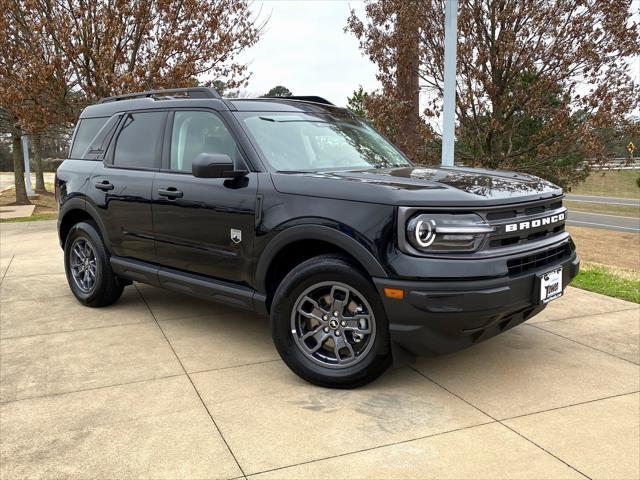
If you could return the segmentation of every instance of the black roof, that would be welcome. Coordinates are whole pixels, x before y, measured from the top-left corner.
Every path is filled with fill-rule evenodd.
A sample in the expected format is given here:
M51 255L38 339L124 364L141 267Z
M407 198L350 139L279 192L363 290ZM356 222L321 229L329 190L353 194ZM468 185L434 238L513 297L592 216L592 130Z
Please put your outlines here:
M113 102L138 98L145 98L160 99L168 97L189 98L222 98L215 89L207 87L189 87L187 88L164 89L158 90L152 90L119 95L115 96L107 97L100 99L97 103L104 103Z
M346 110L329 103L324 103L312 101L304 99L285 97L270 97L268 98L242 99L226 99L237 111L294 112L327 113L342 113Z
M118 112L134 110L149 110L166 108L195 107L205 107L220 111L292 112L323 113L346 113L345 109L335 106L323 98L314 96L302 97L267 97L251 99L222 98L211 90L198 87L191 89L181 89L152 91L129 94L103 99L98 103L87 107L81 114L81 118L102 117L110 116ZM178 92L178 96L170 95ZM207 94L206 89L213 93Z

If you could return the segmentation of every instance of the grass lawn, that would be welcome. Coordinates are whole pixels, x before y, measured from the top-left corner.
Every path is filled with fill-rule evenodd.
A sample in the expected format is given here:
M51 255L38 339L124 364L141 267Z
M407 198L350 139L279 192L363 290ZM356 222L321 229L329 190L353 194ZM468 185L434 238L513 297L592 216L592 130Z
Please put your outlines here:
M619 171L610 171L592 172L585 182L572 189L569 193L583 195L592 195L627 198L640 198L640 189L636 182L640 175L640 171L636 170L623 170Z
M55 219L58 217L58 209L54 194L54 185L51 183L44 183L48 193L43 193L39 194L38 198L29 201L36 206L31 217L11 219L4 219L0 222L7 223ZM15 190L12 188L5 191L0 194L0 206L15 205Z
M626 270L613 268L602 265L585 263L577 277L572 281L571 285L575 287L640 304L640 272L631 270Z
M46 220L54 220L58 218L58 213L46 213L44 214L33 214L29 217L21 217L8 219L4 219L0 220L0 223L17 223L37 221Z
M640 236L636 234L571 226L567 228L575 242L578 255L581 260L581 270L578 276L572 281L571 285L578 288L633 302L640 303Z
M601 264L631 270L640 271L640 238L639 234L605 230L590 228L569 226L567 229L571 235L576 245L578 255L582 261Z

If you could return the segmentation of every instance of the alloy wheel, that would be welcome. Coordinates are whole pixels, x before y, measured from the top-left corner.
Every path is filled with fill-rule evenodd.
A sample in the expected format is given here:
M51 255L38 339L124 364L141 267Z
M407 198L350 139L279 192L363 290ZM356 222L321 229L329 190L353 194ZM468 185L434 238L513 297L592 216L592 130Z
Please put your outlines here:
M371 307L363 295L355 289L345 284L337 282L322 282L307 288L296 300L291 317L291 329L293 338L297 346L306 357L323 366L333 368L343 368L351 366L363 360L374 344L376 332L376 323Z
M93 290L96 284L97 272L97 257L93 246L86 238L78 238L73 243L71 248L69 261L70 263L70 270L73 278L76 285L83 293L88 294Z

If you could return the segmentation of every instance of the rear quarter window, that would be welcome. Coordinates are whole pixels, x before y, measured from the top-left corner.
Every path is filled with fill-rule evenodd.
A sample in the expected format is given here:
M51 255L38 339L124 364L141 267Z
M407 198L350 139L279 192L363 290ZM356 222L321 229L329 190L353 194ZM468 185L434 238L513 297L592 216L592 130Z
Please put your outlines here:
M80 120L77 127L72 146L69 157L72 159L83 159L86 152L92 141L104 125L108 121L109 117L100 117L98 118L85 118Z

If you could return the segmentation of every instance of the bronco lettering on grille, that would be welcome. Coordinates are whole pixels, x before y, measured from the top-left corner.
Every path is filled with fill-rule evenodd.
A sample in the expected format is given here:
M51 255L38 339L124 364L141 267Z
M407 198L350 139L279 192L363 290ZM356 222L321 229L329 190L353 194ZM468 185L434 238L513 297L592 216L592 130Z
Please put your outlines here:
M559 214L530 221L527 221L505 225L505 232L511 232L531 229L560 222L565 220L566 213L561 213Z

